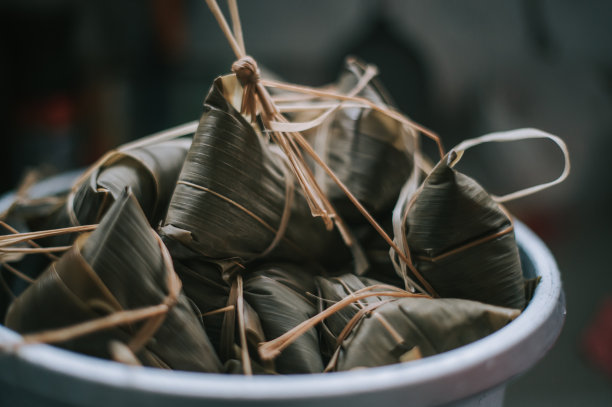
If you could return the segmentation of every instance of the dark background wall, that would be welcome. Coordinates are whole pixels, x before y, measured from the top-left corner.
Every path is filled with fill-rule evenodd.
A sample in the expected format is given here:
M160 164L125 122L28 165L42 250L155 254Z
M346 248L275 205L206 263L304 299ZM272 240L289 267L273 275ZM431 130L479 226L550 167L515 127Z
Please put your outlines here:
M594 346L605 337L604 330L590 330L597 318L611 326L612 274L607 257L610 234L612 115L612 3L602 0L585 2L540 0L483 1L402 1L346 0L276 1L240 1L247 50L265 67L289 81L318 86L334 80L346 54L356 55L379 66L382 79L402 111L440 134L448 148L461 140L488 132L523 127L537 127L563 137L569 145L573 161L572 175L562 186L510 204L509 208L536 231L551 247L562 269L568 305L567 325L555 349L533 370L515 382L507 396L508 405L612 405L612 373L605 374L603 354L611 355L612 342ZM113 146L199 117L202 101L214 77L229 71L233 56L203 0L88 0L4 0L0 5L0 116L2 127L0 192L14 188L27 167L45 167L49 172L84 166ZM494 192L502 193L552 178L561 171L560 154L546 141L481 148L465 156L464 168Z

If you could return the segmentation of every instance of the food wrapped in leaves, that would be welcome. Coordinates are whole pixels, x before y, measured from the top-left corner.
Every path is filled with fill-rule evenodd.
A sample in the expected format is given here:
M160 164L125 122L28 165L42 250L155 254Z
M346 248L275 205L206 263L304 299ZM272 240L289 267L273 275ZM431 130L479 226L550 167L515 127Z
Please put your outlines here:
M87 354L108 358L112 356L109 349L111 343L123 343L132 349L143 365L184 370L218 372L222 367L194 310L180 289L180 282L174 273L168 252L149 225L136 200L126 190L111 207L96 231L80 237L71 250L54 263L11 305L6 318L6 326L23 334L27 334L67 327L122 311L166 304L168 310L162 319L150 320L96 332L62 341L60 346ZM149 333L153 338L147 341Z
M506 307L522 309L525 304L525 292L518 248L515 239L512 219L503 207L496 202L477 182L453 168L457 155L452 151L434 167L405 208L404 233L416 268L441 297L464 298Z
M280 336L317 313L316 305L305 293L313 293L315 289L314 281L311 273L296 265L290 264L270 264L262 266L258 269L248 273L244 288L244 298L258 314L265 334L265 339L273 339ZM322 372L324 367L320 350L318 332L313 328L302 335L279 355L274 362L276 371L283 374L294 373L311 373Z
M79 224L91 224L98 223L106 211L128 186L131 190L151 225L156 226L161 221L165 214L180 171L191 142L191 138L182 138L153 144L146 146L115 152L85 180L79 185L74 194L69 200L68 212L72 211Z
M519 310L490 305L468 300L456 299L401 298L388 301L381 301L379 307L371 309L354 327L341 346L335 366L335 370L347 370L356 368L381 366L438 354L470 343L482 338L505 326L520 314Z
M241 95L241 89L234 75L216 79L205 101L205 109L175 189L161 233L166 237L180 242L186 247L208 258L221 260L231 258L248 261L269 253L270 257L297 260L328 260L341 261L349 255L337 231L326 231L323 220L312 217L309 207L299 188L293 186L294 181L282 158L282 154L276 154L269 143L265 141L234 107L230 101L235 94Z
M371 214L375 215L391 208L397 200L400 189L413 170L414 161L413 157L416 147L414 137L400 123L377 111L363 107L347 107L339 110L323 125L308 134L320 155L338 177ZM314 168L319 181L341 216L349 220L362 220L361 215L338 186L328 177L316 173L322 170ZM344 93L350 92L360 82L366 71L365 66L352 58L348 58L345 64L345 69L337 82L337 91ZM381 84L374 78L357 95L368 99L380 106L387 106L391 104Z

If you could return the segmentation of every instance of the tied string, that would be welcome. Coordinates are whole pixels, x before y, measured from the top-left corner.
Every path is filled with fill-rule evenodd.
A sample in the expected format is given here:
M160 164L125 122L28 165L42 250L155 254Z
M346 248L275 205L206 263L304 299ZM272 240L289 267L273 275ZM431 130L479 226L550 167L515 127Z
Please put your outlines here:
M353 303L358 310L352 318L348 322L336 338L336 348L328 364L324 370L324 373L334 370L337 364L342 345L344 341L350 334L361 320L365 317L369 315L381 306L393 300L392 298L382 299L384 298L378 298L377 300L369 304L360 302L362 301L360 300ZM340 278L335 278L334 280L343 287L347 294L348 295L355 295L365 291L381 290L382 291L386 290L391 291L403 292L404 291L394 286L383 284L377 284L355 291L351 288ZM325 326L324 321L321 326ZM328 332L332 332L328 328Z
M13 234L4 235L0 236L0 261L6 268L9 271L28 282L32 282L30 278L24 278L24 275L14 268L9 266L7 262L19 261L24 255L35 254L44 254L54 261L58 258L51 253L64 252L70 249L73 246L45 247L41 247L32 240L73 233L89 232L97 228L98 225L87 225L55 229L32 232L28 232L20 233L15 229L1 220L0 225ZM27 242L30 247L13 247Z
M232 71L235 75L243 88L243 93L241 109L241 113L250 116L252 122L256 121L257 109L257 102L260 101L262 108L262 112L264 123L268 123L278 114L279 114L270 95L261 82L259 69L255 60L250 56L244 56L232 64Z
M0 221L0 226L9 231L10 233L15 234L19 234L20 232L16 229L12 227L12 226L1 220ZM33 248L43 248L38 244L36 243L32 240L27 240L26 243ZM55 261L59 258L51 253L45 253L45 254L50 260Z
M240 359L242 363L243 374L250 376L253 374L250 356L248 351L247 332L247 318L245 309L244 292L244 282L238 266L236 272L233 276L228 297L227 305L219 310L215 310L214 313L224 312L221 335L221 347L220 351L222 359L229 359L233 358L235 354L234 347L234 341L237 327L240 346Z
M301 323L284 334L273 340L261 343L258 349L260 357L264 360L270 360L275 358L286 348L294 342L302 335L333 314L354 303L369 297L384 297L403 298L407 297L418 298L432 298L427 295L411 293L397 288L384 285L374 285L354 292L344 298L311 318ZM382 288L388 291L379 291L371 292L374 290L379 290Z
M330 360L324 370L324 373L328 373L336 368L342 345L344 341L362 319L383 305L391 301L390 299L374 303L373 303L359 310L348 322L337 338L336 343L336 348Z
M241 113L250 116L252 122L256 121L257 109L257 102L255 89L260 80L259 70L255 61L252 57L248 56L237 61L232 65L232 69L243 88L242 104L240 109Z
M215 0L205 0L236 56L237 60L232 66L232 70L243 87L241 113L250 116L253 121L259 106L263 123L272 140L285 154L292 170L303 191L313 216L322 218L328 231L336 226L345 242L351 248L356 244L349 231L338 215L307 164L304 155L310 156L325 172L342 191L364 217L393 249L401 260L407 263L424 288L419 290L435 295L435 291L412 265L411 260L396 244L356 198L319 156L299 132L322 124L333 112L342 107L344 102L356 102L382 113L422 133L435 140L442 157L444 152L439 138L428 130L406 118L399 113L389 108L380 106L366 99L351 95L343 95L332 92L262 80L255 60L246 54L235 0L228 0L229 7L234 27L233 33ZM309 123L290 123L279 111L265 86L274 87L300 93L307 93L318 97L334 99L340 101L322 113L318 118Z

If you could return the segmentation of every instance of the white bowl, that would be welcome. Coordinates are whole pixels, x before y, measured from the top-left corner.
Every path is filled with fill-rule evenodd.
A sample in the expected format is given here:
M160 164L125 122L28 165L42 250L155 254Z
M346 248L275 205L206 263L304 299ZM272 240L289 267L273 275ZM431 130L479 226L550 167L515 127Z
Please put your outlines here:
M233 375L195 373L128 366L82 355L46 345L24 346L13 352L0 351L0 405L57 406L204 406L304 406L333 407L348 405L353 407L368 406L502 406L507 381L529 369L541 359L553 345L561 331L565 317L565 302L558 268L552 255L542 241L522 223L515 221L516 237L520 248L524 274L529 277L541 276L541 280L530 303L517 319L502 329L478 341L451 351L412 362L355 371L322 374L248 377ZM41 195L67 188L77 173L72 173L36 186L32 193ZM15 342L20 336L0 324L0 342ZM10 195L0 200L0 211L10 202Z

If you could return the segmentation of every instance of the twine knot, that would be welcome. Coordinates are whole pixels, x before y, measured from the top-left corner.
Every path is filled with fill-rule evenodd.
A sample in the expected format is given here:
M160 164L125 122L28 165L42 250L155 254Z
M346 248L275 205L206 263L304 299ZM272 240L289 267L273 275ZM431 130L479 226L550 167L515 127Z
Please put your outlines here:
M257 113L257 102L260 102L262 109L262 118L266 124L278 112L270 96L264 87L260 84L260 72L256 62L251 56L245 56L236 61L232 65L232 69L243 88L243 93L241 109L241 113L250 116L252 122L255 121Z
M234 72L241 85L244 87L248 85L256 85L260 78L259 74L259 70L256 62L251 56L246 56L236 61L232 64L232 72Z
M232 69L243 88L243 93L241 109L241 113L250 116L252 122L255 122L257 111L257 102L256 95L258 91L259 78L259 70L256 62L251 56L245 56L236 61L232 65Z

